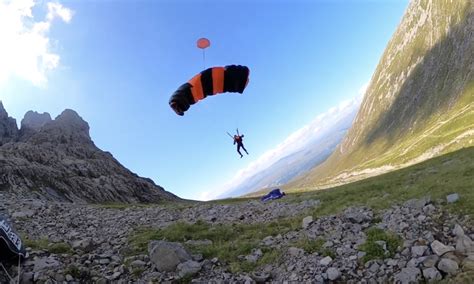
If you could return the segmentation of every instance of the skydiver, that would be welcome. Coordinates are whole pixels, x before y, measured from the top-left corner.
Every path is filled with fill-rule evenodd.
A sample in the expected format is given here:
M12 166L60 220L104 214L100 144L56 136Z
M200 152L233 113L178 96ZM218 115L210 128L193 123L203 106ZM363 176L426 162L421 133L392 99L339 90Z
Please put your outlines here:
M243 134L241 135L237 135L237 134L233 136L234 141L233 143L234 145L237 144L237 151L240 155L240 158L244 157L243 156L241 152L240 153L240 148L242 148L246 153L248 156L248 153L244 146L242 141L244 136Z

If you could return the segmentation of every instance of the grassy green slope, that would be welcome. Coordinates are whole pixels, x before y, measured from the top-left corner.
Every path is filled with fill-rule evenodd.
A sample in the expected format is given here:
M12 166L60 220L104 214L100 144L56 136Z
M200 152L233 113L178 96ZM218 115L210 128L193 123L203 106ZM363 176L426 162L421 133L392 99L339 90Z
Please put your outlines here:
M464 213L474 216L474 147L468 147L398 170L363 180L329 189L319 191L297 192L289 196L295 201L309 199L318 199L322 200L322 206L316 211L317 215L323 215L336 212L348 206L363 205L376 209L384 209L396 203L400 203L409 199L430 196L434 200L445 200L446 195L457 192L461 197L459 202L454 205L453 209L460 213ZM290 193L295 191L289 189Z
M352 127L339 147L327 161L302 178L289 184L289 188L313 187L314 189L327 187L360 179L410 165L420 161L465 147L474 145L474 34L472 22L474 21L474 2L466 0L454 1L438 1L414 0L410 5L401 23L387 47L375 72L359 112Z

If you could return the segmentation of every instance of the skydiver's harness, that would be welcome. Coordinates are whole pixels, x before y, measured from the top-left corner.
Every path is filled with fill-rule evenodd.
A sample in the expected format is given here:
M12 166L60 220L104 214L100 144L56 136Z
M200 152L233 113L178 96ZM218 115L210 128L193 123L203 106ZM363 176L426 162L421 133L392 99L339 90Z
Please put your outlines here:
M243 144L242 143L242 136L238 136L234 137L234 144L237 143L239 145Z

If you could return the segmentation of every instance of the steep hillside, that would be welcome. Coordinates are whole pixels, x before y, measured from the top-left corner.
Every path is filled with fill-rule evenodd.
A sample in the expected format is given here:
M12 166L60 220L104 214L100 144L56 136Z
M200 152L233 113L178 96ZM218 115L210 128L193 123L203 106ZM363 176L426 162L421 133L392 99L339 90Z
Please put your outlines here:
M48 113L28 112L21 122L21 129L17 129L16 120L10 118L0 102L0 192L12 192L19 196L36 197L59 201L102 202L150 202L179 200L179 198L168 192L149 179L142 178L122 166L110 153L102 151L95 146L89 135L89 125L75 112L71 110L66 110L53 120Z
M422 161L435 156L473 145L474 137L474 2L469 0L447 1L414 0L410 4L398 28L387 47L372 78L358 114L352 127L338 148L325 163L311 171L308 175L289 186L295 188L314 187L324 187L348 182L375 175Z

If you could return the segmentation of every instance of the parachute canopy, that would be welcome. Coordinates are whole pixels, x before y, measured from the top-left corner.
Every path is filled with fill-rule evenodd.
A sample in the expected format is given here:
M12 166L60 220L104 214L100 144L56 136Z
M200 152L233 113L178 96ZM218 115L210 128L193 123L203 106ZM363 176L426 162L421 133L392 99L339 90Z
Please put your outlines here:
M210 41L206 38L201 38L197 40L197 47L203 49L204 49L210 46Z
M169 101L170 107L179 115L184 115L184 112L188 110L190 106L203 99L209 96L221 93L232 92L243 93L249 81L249 68L245 66L235 65L228 65L230 66L208 68L195 76L186 83L180 86L177 91L174 92Z
M279 190L281 189L275 189L271 191L266 195L261 198L261 201L265 202L268 201L281 198L286 195L283 191L283 193Z

